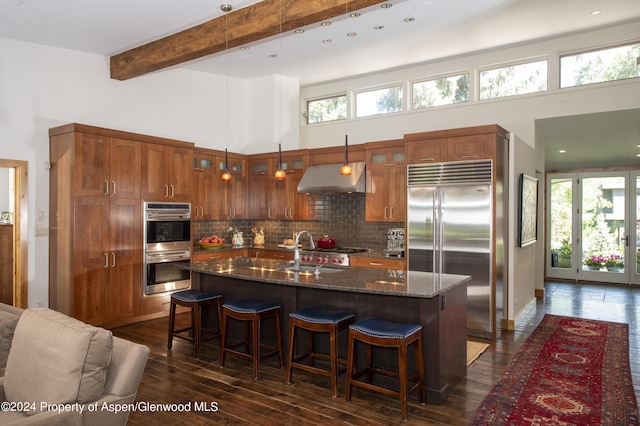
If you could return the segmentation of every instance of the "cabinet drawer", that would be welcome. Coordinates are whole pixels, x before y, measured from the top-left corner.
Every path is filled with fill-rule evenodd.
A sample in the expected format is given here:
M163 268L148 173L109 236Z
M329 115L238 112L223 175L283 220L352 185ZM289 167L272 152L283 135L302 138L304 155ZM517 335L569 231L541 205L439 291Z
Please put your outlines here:
M366 257L350 256L350 265L353 266L366 267L388 269L406 269L406 264L404 259L389 259Z
M191 259L192 262L197 262L208 261L227 258L233 257L240 256L244 255L243 251L233 250L224 250L222 251L216 251L204 252L196 253L192 254Z
M161 295L144 296L143 301L142 307L143 315L156 313L166 311L168 312L170 307L170 294L163 294Z

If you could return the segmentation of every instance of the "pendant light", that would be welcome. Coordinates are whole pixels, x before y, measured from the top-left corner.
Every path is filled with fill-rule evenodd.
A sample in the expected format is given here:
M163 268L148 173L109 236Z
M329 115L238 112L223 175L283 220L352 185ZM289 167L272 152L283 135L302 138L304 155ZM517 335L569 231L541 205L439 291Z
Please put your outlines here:
M286 174L282 167L282 163L281 142L278 145L278 160L274 176L276 181L282 181L286 179ZM279 91L280 95L279 102L279 126L278 137L281 138L282 128L282 69L279 76ZM282 61L281 55L282 51L282 0L280 0L279 5L279 39L280 61Z
M352 35L350 35L348 22L349 18L348 7L348 2L349 1L345 0L345 10L346 24L347 44L345 48L345 82L348 86L348 38ZM348 176L352 174L352 169L349 163L348 158L348 135L345 134L344 162L340 170L340 174L344 176ZM348 125L347 122L349 113L347 108L347 113L345 119L345 129Z
M226 118L225 141L225 153L224 168L221 177L222 181L227 182L232 180L232 176L229 169L228 152L227 147L228 143L229 123L229 111L228 107L229 87L229 70L228 64L229 60L228 55L228 14L232 9L232 4L223 4L219 7L225 14L225 61L226 67L225 74L226 78L225 85L225 114Z
M340 174L343 175L348 176L346 175L351 175L352 171L352 169L349 163L348 158L348 135L345 135L345 141L344 158L344 162L341 168L340 169Z
M227 148L225 148L225 152L224 169L222 174L221 175L221 179L226 182L231 181L232 177L228 167L228 153Z
M286 174L284 170L282 168L282 158L281 147L281 143L279 143L278 151L279 157L278 155L278 160L277 167L275 173L275 179L279 181L285 180L286 178Z

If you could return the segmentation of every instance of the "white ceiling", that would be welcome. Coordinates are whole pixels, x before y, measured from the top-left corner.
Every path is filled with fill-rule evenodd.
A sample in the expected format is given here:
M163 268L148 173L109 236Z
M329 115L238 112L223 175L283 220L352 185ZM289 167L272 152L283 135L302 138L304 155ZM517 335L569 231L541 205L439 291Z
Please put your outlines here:
M309 25L303 34L286 33L248 46L250 50L235 50L179 65L183 68L249 79L271 74L283 74L299 79L301 86L431 60L599 27L640 20L640 0L390 0L391 8L384 9L377 5L362 10L359 18L336 18L330 26ZM0 0L0 37L7 38L110 56L222 15L220 4L229 2L235 10L260 0ZM573 132L566 132L567 125L594 124L593 116L576 123L577 117L540 122L538 128L545 133L548 157L557 143L571 144ZM625 124L616 121L616 128L631 129L634 140L638 145L638 111L621 115L636 122ZM584 147L594 132L586 130L578 142ZM610 138L614 130L603 124L596 130L601 130ZM348 32L357 32L357 37L345 37ZM278 55L277 60L269 57L274 54ZM333 40L328 44L322 43L327 39ZM590 14L595 10L602 10L597 14Z

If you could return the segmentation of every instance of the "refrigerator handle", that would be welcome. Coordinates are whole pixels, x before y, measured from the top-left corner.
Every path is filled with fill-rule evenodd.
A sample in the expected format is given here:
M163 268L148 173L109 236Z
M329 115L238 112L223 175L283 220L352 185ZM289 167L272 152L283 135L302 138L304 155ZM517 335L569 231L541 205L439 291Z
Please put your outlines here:
M436 246L435 251L438 253L437 258L437 268L433 269L437 272L435 276L436 282L436 288L441 288L442 284L442 274L444 265L443 264L443 260L444 252L443 254L444 233L442 217L442 207L444 194L441 189L437 189L437 220L436 224L437 230L437 235Z
M441 238L440 231L441 231L440 224L441 220L440 219L441 210L440 212L440 192L437 188L433 193L433 219L432 223L433 237L433 266L432 270L434 274L434 278L440 271L440 264L441 266L440 258L441 254L439 249L440 245Z

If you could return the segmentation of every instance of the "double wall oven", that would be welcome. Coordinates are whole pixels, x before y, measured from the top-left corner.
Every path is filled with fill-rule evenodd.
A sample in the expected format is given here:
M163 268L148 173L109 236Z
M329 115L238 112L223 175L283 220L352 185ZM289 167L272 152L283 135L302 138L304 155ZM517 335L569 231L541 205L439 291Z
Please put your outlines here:
M144 293L148 295L181 289L191 288L190 270L178 267L181 265L189 265L191 250L191 203L148 202L144 202L144 261L145 265L143 278L144 286Z

